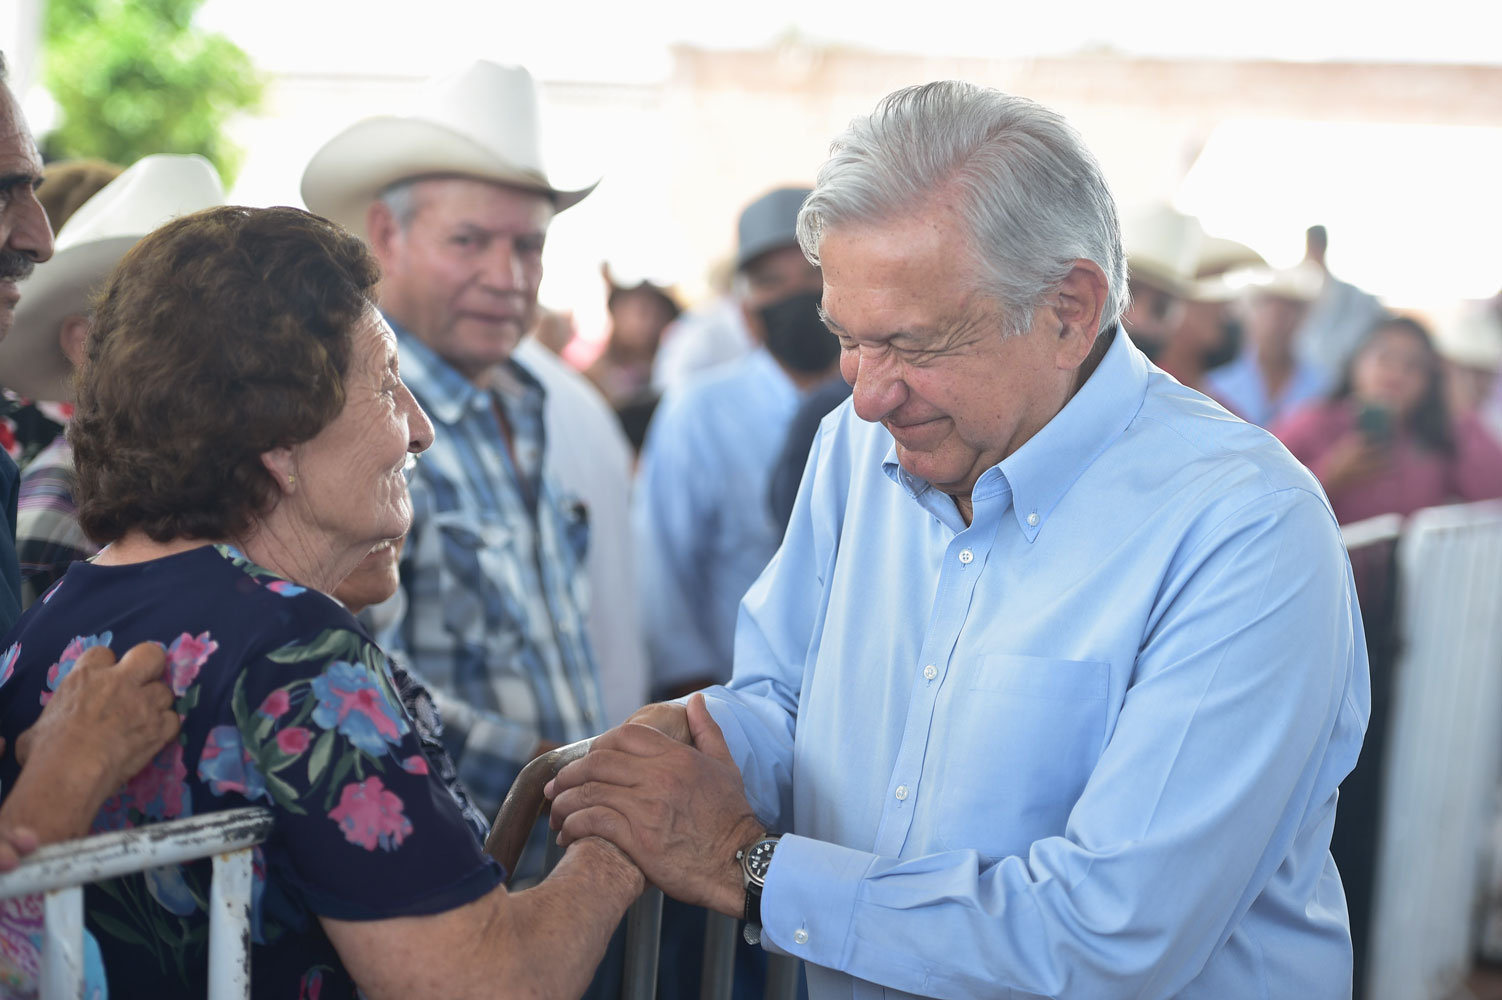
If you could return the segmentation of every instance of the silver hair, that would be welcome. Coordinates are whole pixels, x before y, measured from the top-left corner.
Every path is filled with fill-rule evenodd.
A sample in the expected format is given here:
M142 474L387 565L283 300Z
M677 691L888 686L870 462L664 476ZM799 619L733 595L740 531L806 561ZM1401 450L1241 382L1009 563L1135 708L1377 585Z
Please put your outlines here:
M1116 205L1099 165L1074 128L1060 115L1030 100L959 81L942 81L896 91L882 100L871 115L858 118L832 143L831 153L798 217L798 241L811 262L819 263L819 243L826 230L849 223L878 225L900 213L918 211L944 197L966 226L982 292L998 300L1009 334L1030 329L1035 308L1065 279L1075 259L1093 260L1105 273L1108 290L1099 332L1113 331L1126 304L1127 274Z
M378 193L377 199L385 205L402 231L406 231L410 224L417 214L418 206L414 188L423 178L415 177L402 179L389 185Z

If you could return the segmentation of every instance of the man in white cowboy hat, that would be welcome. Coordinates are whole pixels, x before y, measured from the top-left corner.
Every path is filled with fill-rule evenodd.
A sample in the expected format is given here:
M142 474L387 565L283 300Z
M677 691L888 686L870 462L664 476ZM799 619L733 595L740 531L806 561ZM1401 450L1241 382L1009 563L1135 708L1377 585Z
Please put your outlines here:
M426 89L414 113L361 120L329 140L310 160L301 183L308 208L364 235L383 268L379 305L398 334L402 376L436 425L437 440L412 475L413 526L401 561L407 611L387 639L435 693L462 780L485 812L495 810L521 767L540 751L592 735L603 726L599 673L587 634L583 564L589 526L585 506L560 493L547 451L570 443L546 441L543 385L512 354L536 320L543 247L553 215L578 203L593 187L564 190L553 183L542 161L537 90L527 70L480 61Z
M208 160L192 155L151 155L140 160L84 203L58 231L53 259L38 267L17 310L13 332L0 345L0 383L29 399L65 402L72 401L72 372L83 361L84 341L90 326L90 298L124 254L149 232L172 218L224 203L224 192L218 175ZM23 607L34 603L74 561L92 556L98 549L78 527L72 450L64 436L58 436L31 461L21 480L18 506L17 549L21 565Z
M1129 270L1129 299L1121 323L1137 347L1154 362L1167 347L1182 312L1184 296L1194 279L1194 266L1204 233L1195 218L1177 211L1167 204L1157 202L1143 205L1122 217L1122 237Z

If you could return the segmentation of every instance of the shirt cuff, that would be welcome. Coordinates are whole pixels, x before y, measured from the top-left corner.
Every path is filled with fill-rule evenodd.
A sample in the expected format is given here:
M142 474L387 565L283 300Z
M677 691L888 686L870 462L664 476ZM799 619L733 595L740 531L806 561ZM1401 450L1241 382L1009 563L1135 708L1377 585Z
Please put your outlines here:
M860 888L877 856L798 835L784 835L780 840L768 871L762 902L763 940L776 950L821 966L838 969L848 965L850 934Z

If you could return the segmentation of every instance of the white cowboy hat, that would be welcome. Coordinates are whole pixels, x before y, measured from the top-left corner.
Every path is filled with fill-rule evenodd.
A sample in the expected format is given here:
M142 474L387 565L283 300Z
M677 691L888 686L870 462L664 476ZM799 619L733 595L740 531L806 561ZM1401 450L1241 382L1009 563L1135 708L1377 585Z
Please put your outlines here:
M1267 271L1269 266L1263 257L1250 247L1233 240L1207 235L1201 243L1195 268L1195 279L1185 293L1185 299L1194 302L1227 302L1236 299L1255 275Z
M85 202L66 222L57 235L52 259L38 265L22 286L11 333L0 344L0 382L27 398L50 401L70 401L72 366L59 345L59 327L67 316L88 314L91 298L126 252L144 236L170 219L225 203L224 189L214 166L198 155L149 155L136 162Z
M310 210L364 236L367 206L382 190L401 180L436 175L467 176L548 194L560 213L586 197L599 182L574 190L561 189L550 182L541 151L539 102L533 78L526 69L479 60L455 76L439 80L424 89L412 114L401 116L377 116L352 124L321 147L306 166L301 183L302 198Z
M1203 232L1197 218L1178 212L1167 204L1153 203L1124 214L1122 222L1122 236L1130 277L1158 287L1173 294L1182 296L1193 283Z

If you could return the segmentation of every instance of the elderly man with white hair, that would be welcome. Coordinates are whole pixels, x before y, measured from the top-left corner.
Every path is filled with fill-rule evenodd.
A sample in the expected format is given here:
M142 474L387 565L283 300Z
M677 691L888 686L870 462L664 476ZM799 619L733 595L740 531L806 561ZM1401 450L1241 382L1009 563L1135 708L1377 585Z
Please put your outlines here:
M1114 203L1096 161L1062 117L1025 99L947 81L896 92L840 136L799 219L802 246L823 268L825 321L838 336L853 397L823 423L783 546L742 603L733 680L683 704L651 706L598 741L550 787L564 841L594 833L613 839L664 891L747 919L748 933L807 961L813 999L886 997L1349 997L1352 970L1345 900L1328 848L1340 781L1356 762L1369 707L1366 659L1351 576L1336 522L1314 479L1273 439L1151 367L1118 326L1127 281Z

